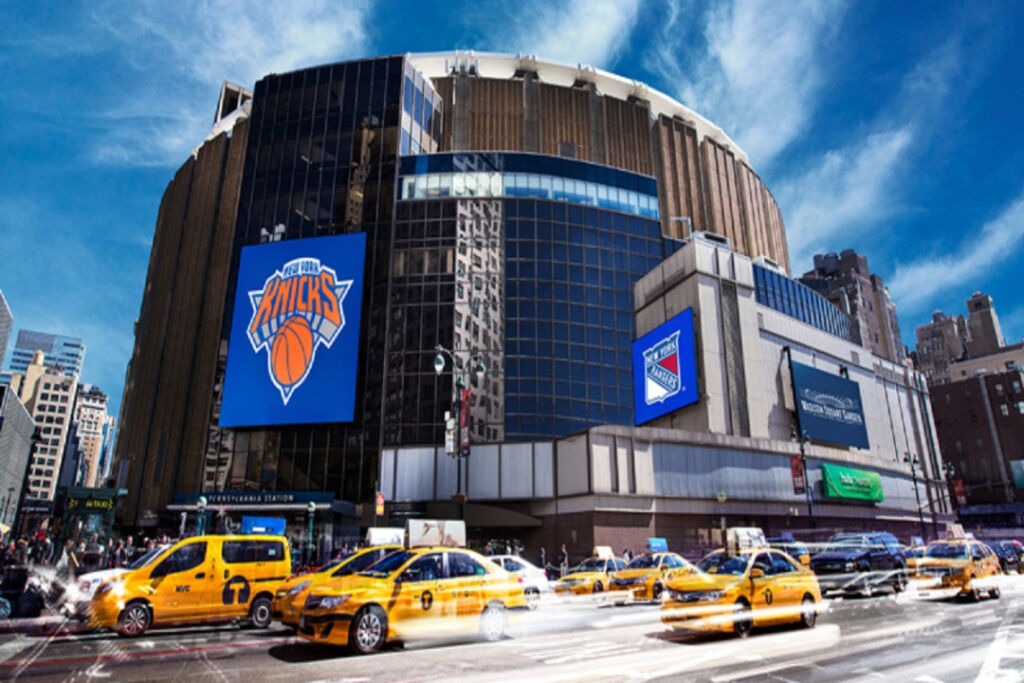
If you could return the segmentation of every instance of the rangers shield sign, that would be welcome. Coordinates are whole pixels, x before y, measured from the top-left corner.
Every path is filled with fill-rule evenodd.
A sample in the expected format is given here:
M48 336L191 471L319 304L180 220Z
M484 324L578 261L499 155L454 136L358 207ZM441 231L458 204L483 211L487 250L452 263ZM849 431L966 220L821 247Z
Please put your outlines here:
M633 345L633 363L635 424L639 425L697 401L697 374L692 309L687 309L635 341Z

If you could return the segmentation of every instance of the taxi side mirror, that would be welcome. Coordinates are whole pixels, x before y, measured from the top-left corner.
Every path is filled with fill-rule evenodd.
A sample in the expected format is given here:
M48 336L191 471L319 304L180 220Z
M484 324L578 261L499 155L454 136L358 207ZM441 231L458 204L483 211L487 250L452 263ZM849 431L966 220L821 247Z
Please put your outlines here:
M663 564L661 565L660 566L660 570L663 571L670 569L669 565L667 564Z
M762 578L764 575L764 570L757 568L752 568L750 574L751 579Z

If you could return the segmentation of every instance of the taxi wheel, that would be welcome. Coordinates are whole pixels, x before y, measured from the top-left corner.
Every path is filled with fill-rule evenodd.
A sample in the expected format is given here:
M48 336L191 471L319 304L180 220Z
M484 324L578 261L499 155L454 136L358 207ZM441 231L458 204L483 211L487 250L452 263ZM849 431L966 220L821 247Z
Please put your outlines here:
M485 641L492 642L500 640L504 635L506 627L506 617L504 607L498 603L492 603L485 608L480 619L480 634Z
M530 610L536 610L539 605L541 596L539 590L535 588L528 588L523 592L525 593L526 607Z
M601 581L595 581L594 585L593 586L593 593L599 593L603 591L603 585Z
M653 600L658 601L660 600L663 592L663 587L660 582L656 582L652 588L652 594Z
M358 654L371 654L380 650L386 641L387 631L387 618L383 610L374 604L361 609L353 620L349 636L349 643L352 650Z
M251 604L249 617L251 626L257 629L264 629L269 627L271 623L272 611L272 606L271 601L268 597L262 596L255 599Z
M751 608L745 601L738 601L733 608L733 630L735 635L739 638L745 638L750 635L753 625L753 620Z
M813 597L809 595L805 595L801 605L801 625L805 628L811 629L815 626L817 614L816 605Z
M894 593L902 593L906 588L906 572L905 568L897 567L896 572L896 578L892 586Z
M120 626L118 631L120 635L128 637L133 637L141 635L150 627L152 620L152 614L148 605L144 601L129 603L121 614Z
M997 587L989 590L989 597L992 599L1000 599L1001 595L1001 590Z
M972 587L968 593L968 597L971 602L979 602L981 598L980 591L976 588L972 586Z

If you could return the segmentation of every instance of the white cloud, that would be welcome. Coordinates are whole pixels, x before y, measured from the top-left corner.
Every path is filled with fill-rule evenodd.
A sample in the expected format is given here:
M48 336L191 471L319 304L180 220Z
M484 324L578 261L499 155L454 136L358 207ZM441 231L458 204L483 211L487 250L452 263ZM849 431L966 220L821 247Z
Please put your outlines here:
M756 166L764 166L801 134L817 106L817 97L823 82L823 47L833 33L846 8L839 1L805 2L742 1L718 6L701 17L704 45L695 44L687 25L694 20L690 7L683 8L677 0L669 0L666 20L648 58L647 67L675 85L670 91L688 106L723 128L740 146Z
M569 0L558 5L545 2L536 2L526 6L517 6L516 16L505 30L490 38L489 49L494 49L493 44L499 44L509 51L536 55L542 58L608 68L628 42L638 19L639 0L588 0L584 2Z
M863 228L892 213L898 207L891 201L893 181L906 152L914 138L910 126L876 133L843 149L826 152L807 172L782 183L776 191L786 224L791 264L795 274L810 266L811 256L816 252L838 250L836 242L838 238L849 240L851 230Z
M1024 192L1009 204L997 217L983 225L980 229L963 231L967 236L953 252L925 254L910 262L896 264L893 275L887 281L890 292L903 312L924 312L938 295L951 289L979 286L986 273L991 273L995 267L1017 256L1024 243Z
M98 6L93 17L96 27L116 43L116 51L128 65L120 65L124 80L119 100L111 103L111 112L100 112L96 118L105 130L94 151L97 161L121 165L178 165L210 129L221 80L229 80L250 87L263 75L356 56L368 48L365 21L369 6L368 1L335 3L324 0L295 0L285 3L252 3L239 0L176 2L144 1L125 5L119 1Z

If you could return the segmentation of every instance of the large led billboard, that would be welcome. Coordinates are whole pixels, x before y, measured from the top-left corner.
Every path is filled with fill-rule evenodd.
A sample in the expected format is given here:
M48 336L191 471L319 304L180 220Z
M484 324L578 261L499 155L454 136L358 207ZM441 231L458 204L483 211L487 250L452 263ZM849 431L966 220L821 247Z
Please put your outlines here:
M807 437L815 440L867 449L869 445L859 387L857 383L841 376L794 362L791 365L800 428Z
M634 342L632 346L635 424L640 425L687 405L698 402L697 376L692 309L686 309Z
M240 261L219 425L230 427L353 421L366 239L363 233L284 241L242 248Z

